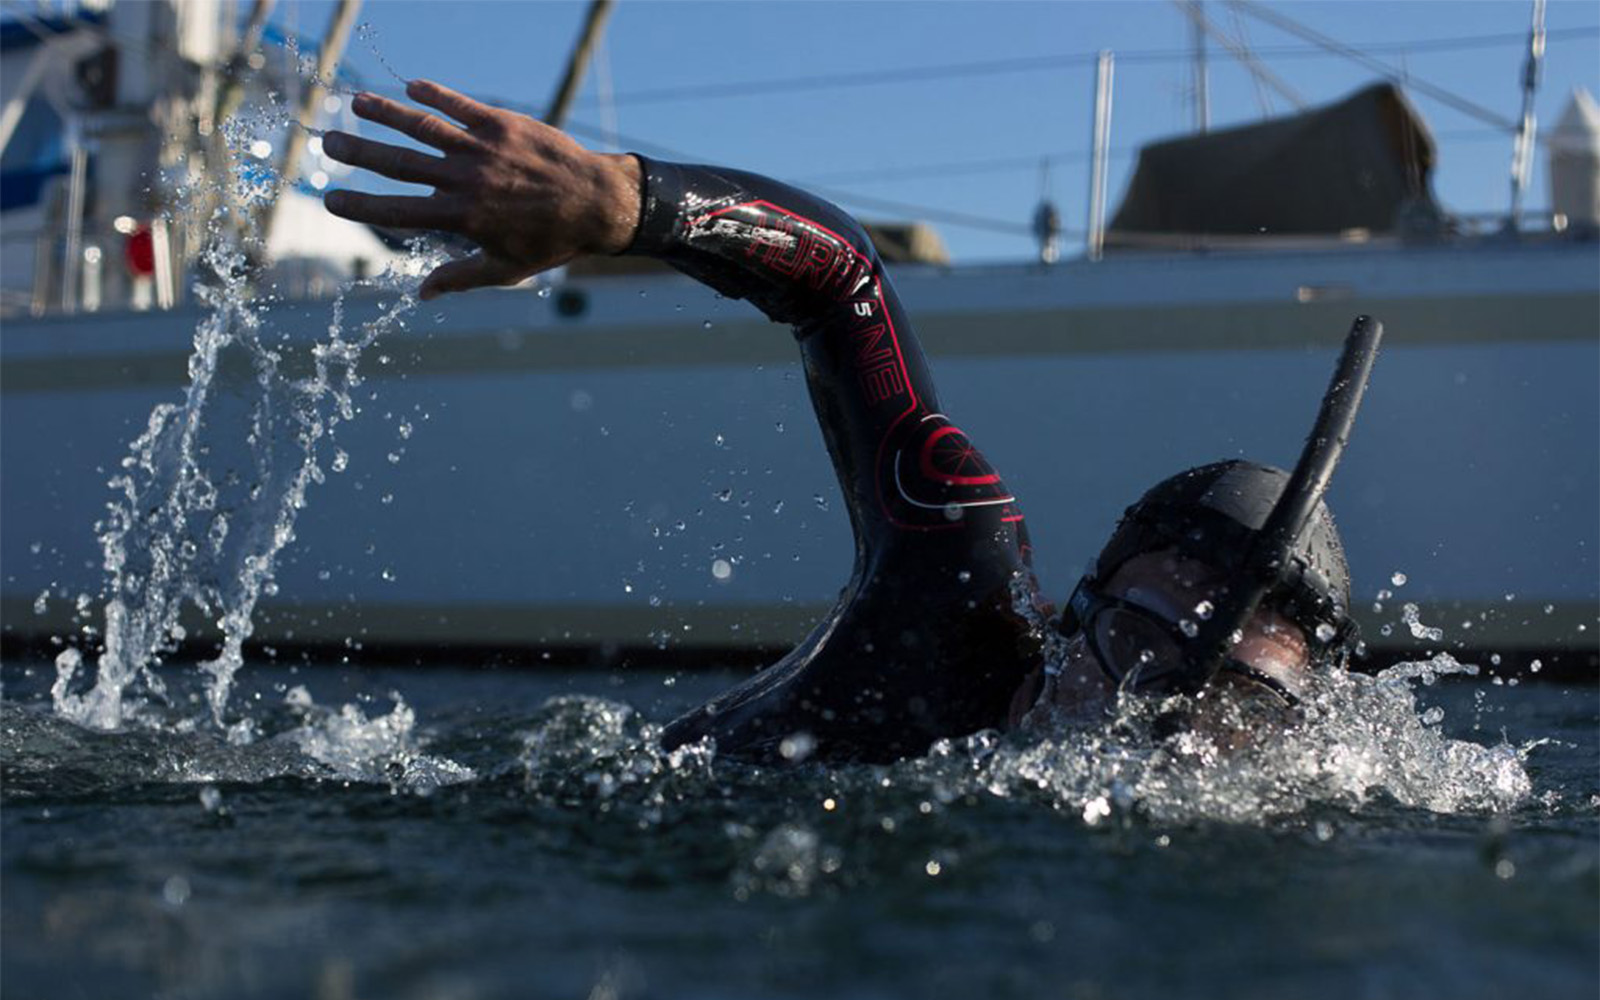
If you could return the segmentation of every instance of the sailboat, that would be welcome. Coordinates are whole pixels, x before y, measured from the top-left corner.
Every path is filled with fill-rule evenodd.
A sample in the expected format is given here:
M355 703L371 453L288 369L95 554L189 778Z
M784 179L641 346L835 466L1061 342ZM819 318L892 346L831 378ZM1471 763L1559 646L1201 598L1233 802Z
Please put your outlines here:
M1594 678L1600 509L1600 244L1596 243L1597 130L1593 102L1578 96L1548 143L1555 203L1539 224L1522 212L1509 225L1478 230L1439 207L1429 182L1438 152L1404 90L1386 82L1296 115L1146 146L1120 205L1078 259L955 267L884 250L952 411L1023 501L1045 587L1063 597L1126 505L1173 469L1238 455L1289 465L1350 318L1369 312L1389 331L1359 430L1330 499L1349 547L1362 623L1375 662L1447 649L1504 668ZM822 614L850 572L851 538L787 336L750 309L668 271L616 272L594 263L530 288L479 292L431 308L369 360L359 416L338 431L348 466L310 493L255 625L255 640L274 649L361 649L366 657L492 659L504 662L747 662L788 645ZM138 196L150 168L204 160L210 110L270 27L233 28L226 3L137 3L5 26L5 288L0 387L0 612L8 655L80 635L104 571L93 525L103 516L107 481L154 405L182 391L192 336L207 307L187 293L198 235ZM404 256L391 238L303 210L315 197L289 183L268 243L280 298L270 313L288 349L309 347L328 325L328 290ZM127 127L132 110L156 108L193 126L169 141ZM159 22L181 39L168 66L126 53ZM376 314L382 303L357 292L343 301L349 322ZM327 170L309 143L287 174Z

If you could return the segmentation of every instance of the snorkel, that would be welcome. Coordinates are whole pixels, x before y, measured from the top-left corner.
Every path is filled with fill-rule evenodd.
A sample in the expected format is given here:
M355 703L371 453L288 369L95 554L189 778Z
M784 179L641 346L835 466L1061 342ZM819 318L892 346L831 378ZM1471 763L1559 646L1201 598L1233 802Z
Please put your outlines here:
M1370 317L1358 315L1347 337L1335 373L1322 401L1317 418L1287 485L1244 558L1238 585L1219 595L1215 610L1186 648L1184 673L1177 680L1179 689L1193 694L1210 682L1227 662L1230 649L1269 591L1280 588L1297 588L1311 568L1295 556L1298 541L1326 491L1346 445L1368 383L1382 335L1382 324Z
M1192 469L1159 483L1127 511L1093 568L1077 585L1058 625L1064 635L1082 634L1105 675L1117 688L1144 694L1198 693L1224 669L1252 680L1292 707L1299 699L1296 690L1232 657L1232 650L1259 609L1270 606L1302 629L1315 661L1343 660L1354 645L1355 625L1348 615L1349 575L1337 531L1322 500L1350 434L1381 341L1382 325L1364 315L1355 320L1294 472L1234 460ZM1166 552L1205 565L1218 575L1216 590L1195 609L1197 621L1170 622L1127 600L1108 595L1104 589L1118 569L1136 554Z

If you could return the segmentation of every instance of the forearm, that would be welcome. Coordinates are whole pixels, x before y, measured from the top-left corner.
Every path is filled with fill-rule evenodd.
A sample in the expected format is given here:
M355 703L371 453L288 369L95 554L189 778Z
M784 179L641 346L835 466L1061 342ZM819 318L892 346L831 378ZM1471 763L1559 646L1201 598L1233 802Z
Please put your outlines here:
M810 194L758 175L723 168L684 166L640 158L645 171L639 227L628 252L658 257L728 296L748 299L774 320L792 325L799 340L814 406L856 525L874 539L885 529L945 530L1019 516L998 476L941 413L926 360L867 233L848 213Z
M838 306L871 296L882 271L870 238L855 220L831 203L766 177L726 168L677 164L641 158L643 191L638 228L628 252L660 258L728 295L749 300L774 320L800 327L834 319Z

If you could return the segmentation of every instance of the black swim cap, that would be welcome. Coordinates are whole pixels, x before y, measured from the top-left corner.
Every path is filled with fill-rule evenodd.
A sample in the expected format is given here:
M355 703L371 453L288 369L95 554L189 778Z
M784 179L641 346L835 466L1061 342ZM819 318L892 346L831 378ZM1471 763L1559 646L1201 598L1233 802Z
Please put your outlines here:
M1159 482L1126 512L1096 561L1094 576L1100 583L1109 579L1123 563L1134 556L1169 549L1218 569L1225 578L1241 571L1252 544L1283 493L1290 475L1279 468L1233 459L1190 469ZM1295 563L1288 583L1269 594L1269 603L1300 625L1314 642L1322 638L1317 633L1319 624L1346 632L1350 602L1350 575L1341 540L1327 505L1320 500L1289 557Z

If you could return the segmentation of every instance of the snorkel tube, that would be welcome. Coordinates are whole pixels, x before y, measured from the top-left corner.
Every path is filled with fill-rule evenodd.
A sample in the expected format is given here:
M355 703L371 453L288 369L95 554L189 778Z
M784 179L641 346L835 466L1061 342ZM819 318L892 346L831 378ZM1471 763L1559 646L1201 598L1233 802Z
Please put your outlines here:
M1188 693L1198 692L1224 668L1235 641L1270 590L1299 584L1310 567L1294 555L1301 536L1326 491L1347 442L1371 374L1382 335L1382 324L1370 317L1358 315L1347 337L1334 376L1325 394L1314 425L1289 480L1244 557L1239 574L1215 602L1213 613L1186 647L1184 669L1175 686Z

